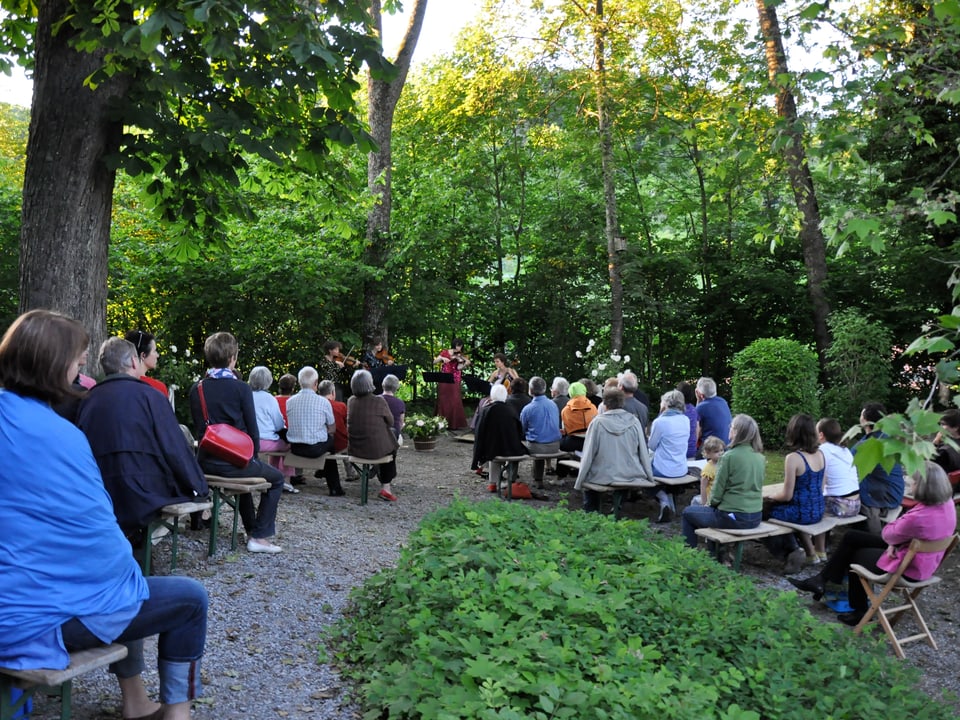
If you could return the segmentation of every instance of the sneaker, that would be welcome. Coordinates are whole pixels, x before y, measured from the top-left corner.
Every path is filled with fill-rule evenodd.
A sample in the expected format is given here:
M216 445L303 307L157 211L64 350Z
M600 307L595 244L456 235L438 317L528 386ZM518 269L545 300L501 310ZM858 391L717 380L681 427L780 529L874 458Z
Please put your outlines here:
M864 612L854 610L850 612L837 614L837 620L840 622L853 627L857 626L863 618L865 614Z
M819 561L823 563L826 563L828 559L828 555L825 551L823 552L818 552L816 553Z
M785 575L790 575L795 574L800 571L804 564L806 556L803 549L798 547L791 552L787 557L784 572Z
M267 540L250 539L247 543L247 551L253 553L257 553L276 554L282 552L282 547L274 544Z
M487 488L488 492L492 493L496 493L497 491L497 485L493 483L489 484L488 484Z
M804 563L806 565L816 565L821 562L820 557L816 554L808 556L805 556Z
M301 491L288 482L284 482L284 492L295 494L297 494Z
M666 523L671 521L673 516L673 511L668 504L664 504L660 506L659 515L657 519L657 523Z
M152 544L156 545L162 538L170 533L170 529L164 525L159 525L153 532L151 539Z
M381 490L378 494L378 497L383 500L392 502L396 502L398 498L393 494L385 490Z

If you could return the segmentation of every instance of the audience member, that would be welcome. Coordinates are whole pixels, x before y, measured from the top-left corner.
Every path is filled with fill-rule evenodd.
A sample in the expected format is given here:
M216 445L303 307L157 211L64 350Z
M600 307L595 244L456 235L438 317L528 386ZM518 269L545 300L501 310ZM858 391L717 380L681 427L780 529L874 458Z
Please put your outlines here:
M675 388L683 394L685 404L684 409L684 414L689 422L689 434L687 452L688 459L693 459L697 457L698 441L698 427L699 419L696 408L697 399L694 387L685 381L681 381ZM723 438L720 443L724 443Z
M235 337L228 332L217 332L207 337L204 347L205 358L209 368L202 379L190 389L191 412L198 437L203 438L207 424L226 423L249 435L253 441L254 454L245 467L237 467L200 449L198 455L200 466L208 474L231 478L246 477L263 477L270 485L270 489L262 494L256 510L250 493L237 496L241 520L247 535L247 551L254 553L280 553L283 548L269 541L276 533L276 515L284 484L283 474L276 469L258 460L259 434L252 391L249 385L238 380L235 368L238 356L238 345Z
M599 510L600 493L585 488L585 484L607 485L653 481L653 473L643 429L635 415L624 410L624 391L612 386L604 391L603 402L606 409L589 423L575 489L583 490L583 509L587 512L595 512Z
M519 419L521 413L524 407L530 403L532 399L528 392L528 385L527 380L521 377L517 377L512 382L509 389L510 394L506 402L508 407L512 409Z
M186 443L178 422L168 401L148 385L138 381L140 369L135 346L123 338L111 337L101 345L99 360L106 377L87 393L79 409L77 424L87 437L106 489L113 501L113 510L120 528L136 548L143 543L146 528L164 505L189 502L208 494L207 482L191 447Z
M489 491L496 492L497 486L496 481L502 470L502 464L494 461L494 458L524 455L529 452L523 443L524 437L520 420L506 403L508 390L500 383L491 387L490 402L478 420L471 469L481 468L487 462L491 463Z
M0 666L18 669L67 668L68 653L116 641L127 645L128 657L109 666L118 679L122 696L121 717L189 720L191 701L200 696L200 660L204 649L207 619L207 594L200 582L181 576L143 577L118 524L98 468L83 432L55 414L50 405L76 394L71 385L90 339L77 321L42 309L21 315L6 332L0 345L0 451L4 460L0 472L0 603ZM141 676L145 668L142 638L157 635L160 706L149 698ZM45 474L42 484L22 469L33 466L42 457Z
M597 409L602 402L602 391L595 381L589 378L581 378L580 381L586 388L586 396Z
M523 430L531 455L558 453L561 435L560 428L560 414L555 404L545 396L547 384L543 378L535 376L530 379L531 402L521 410L520 419ZM545 464L544 459L535 459L533 475L537 487L543 487Z
M825 459L826 482L824 488L824 510L825 514L843 518L856 516L860 513L859 480L856 468L853 464L853 456L849 449L840 445L843 433L839 421L831 418L823 418L817 423L818 440ZM818 561L826 561L826 534L822 533L814 537L814 546Z
M317 392L319 376L316 369L307 365L298 372L298 380L301 390L287 401L288 422L287 439L293 454L307 458L319 458L334 451L336 423L331 402ZM328 460L321 472L326 481L330 496L343 496L345 492L341 485L336 461Z
M564 378L559 376L554 378L551 387L551 394L553 402L557 405L558 410L562 413L563 409L570 399L569 391L570 383Z
M327 398L331 405L335 420L335 427L333 451L339 454L345 452L348 446L347 415L347 407L346 403L336 400L336 385L331 381L325 380L320 382L317 391L319 395ZM356 470L347 458L343 462L346 480L355 480L357 476Z
M824 501L823 492L826 463L824 454L820 450L815 422L810 415L802 413L793 416L788 423L784 444L789 453L785 458L783 487L779 492L770 495L766 501L768 507L764 516L796 524L808 525L820 522L824 513ZM795 574L803 566L805 554L814 563L818 561L809 535L804 533L802 539L807 552L798 546L794 533L770 538L765 543L772 553L783 557L786 562L784 574Z
M692 548L697 548L696 529L709 527L732 529L748 529L758 527L762 518L762 492L765 462L762 440L755 420L748 415L740 414L732 419L729 432L730 443L719 463L716 479L709 498L709 505L687 507L682 514L682 529L687 545Z
M866 516L868 532L879 536L881 529L881 518L886 516L889 510L900 507L904 494L904 480L902 464L896 463L889 473L878 463L860 483L860 491L861 513ZM885 414L885 408L881 403L872 402L864 404L860 418L860 424L864 432L864 437L852 447L852 452L855 456L858 449L863 443L872 438L883 438L887 436L876 428L876 424Z
M256 366L251 371L247 382L252 390L258 428L260 435L260 452L288 452L290 447L286 440L286 422L276 398L268 392L273 380L272 373L264 366ZM269 456L268 463L282 473L285 479L285 491L298 492L287 480L295 474L294 468L285 466L282 455Z
M167 386L162 382L146 374L156 368L159 358L154 335L140 330L130 330L125 335L125 339L134 345L138 362L139 379L163 394L165 398L169 397Z
M393 429L395 436L399 439L403 427L405 422L405 402L395 395L400 385L400 381L395 375L389 374L383 378L382 385L382 396L387 403L393 416L394 422Z
M824 595L826 583L841 584L846 577L848 586L848 602L853 610L838 615L838 620L848 625L857 626L870 605L858 576L849 569L851 565L858 564L875 573L894 572L899 566L912 540L937 541L951 536L956 531L957 513L952 501L952 488L941 466L927 461L923 471L914 472L914 497L919 503L885 527L880 535L858 530L849 530L843 535L839 546L818 574L805 579L787 578L801 591L812 593L816 601ZM915 582L928 579L935 573L943 557L943 552L933 553L918 553L904 572L904 578Z
M700 493L691 500L691 505L710 505L710 499L717 472L719 461L723 454L726 447L723 441L716 437L709 437L704 443L701 449L705 462L700 474Z
M708 377L701 377L698 381L695 391L699 401L697 406L698 422L698 438L701 445L705 439L712 436L725 440L729 435L731 420L731 413L727 401L717 395L717 387L715 381Z
M955 446L950 444L944 440L951 440L960 447L960 410L953 408L944 412L939 423L941 430L935 437L933 442L937 452L931 460L943 468L947 474L960 470L960 450Z
M590 423L598 414L597 409L586 395L586 386L581 382L574 382L569 389L570 399L561 412L562 436L560 443L560 450L571 453L583 450L585 434Z
M675 389L661 395L660 414L652 423L648 445L649 450L653 452L652 465L654 476L668 478L684 477L688 474L687 455L687 443L689 436L689 423L683 414L684 400L683 395ZM669 522L676 511L673 496L661 489L655 493L660 505L658 522Z
M348 451L351 456L367 459L377 459L391 455L391 461L378 466L378 477L382 487L378 495L381 500L396 502L398 498L393 494L391 484L396 476L396 455L399 444L393 432L394 419L389 407L382 397L373 395L374 385L370 371L358 370L352 376L350 386L353 395L349 399L347 405L348 410L347 423L349 442Z
M294 375L288 373L281 376L278 381L278 392L276 397L286 427L287 421L286 404L289 398L294 392L297 380Z
M635 397L635 393L638 389L638 380L636 376L633 372L628 371L621 374L618 380L619 387L623 390L625 396L624 409L637 417L641 424L645 433L649 426L649 399L646 405Z

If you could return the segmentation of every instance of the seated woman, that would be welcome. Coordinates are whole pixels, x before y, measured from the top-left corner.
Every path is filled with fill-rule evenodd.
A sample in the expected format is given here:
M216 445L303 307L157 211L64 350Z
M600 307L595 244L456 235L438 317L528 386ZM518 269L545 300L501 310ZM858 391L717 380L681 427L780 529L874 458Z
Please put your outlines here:
M191 701L200 695L200 660L204 649L207 620L207 594L200 582L181 576L144 578L116 521L110 499L86 439L80 430L57 415L49 405L71 395L70 385L90 339L78 322L47 310L33 310L17 318L0 341L0 449L4 461L0 470L0 599L0 666L19 669L67 668L69 652L117 641L128 646L128 657L109 666L118 679L122 695L122 718L189 719ZM160 706L149 698L141 677L144 668L143 638L158 634ZM45 474L42 486L21 468L32 466L42 456Z
M165 383L147 375L148 372L156 369L159 357L154 335L140 330L130 330L125 335L125 339L135 345L138 361L139 379L162 393L164 397L168 397L168 389Z
M574 382L569 389L570 399L561 411L561 429L563 436L560 442L560 449L567 452L575 452L582 451L588 426L598 413L596 407L587 396L587 390L584 384L580 382Z
M389 374L383 378L382 385L382 396L389 406L394 419L394 424L393 429L395 436L399 439L400 434L404 425L406 408L404 401L395 396L400 385L400 381L395 375Z
M858 564L873 572L879 573L896 571L912 540L937 541L948 537L956 531L957 515L952 499L952 488L942 468L928 460L923 471L914 473L914 496L918 504L884 527L881 536L858 530L847 530L838 548L818 574L802 580L788 578L792 584L802 591L812 593L816 601L824 594L826 583L841 583L846 576L848 580L848 601L853 611L838 614L838 620L848 625L856 626L868 609L867 597L857 575L850 570L851 564ZM907 580L917 581L928 579L936 572L943 556L941 552L917 554L903 575Z
M392 492L391 484L396 476L396 453L399 446L397 439L393 432L394 417L385 400L380 396L374 395L374 384L371 373L366 370L357 370L351 378L350 387L352 394L347 403L348 452L351 456L367 459L376 459L390 455L392 460L379 466L378 478L382 486L378 496L382 500L394 502L398 499Z
M198 437L203 438L207 424L226 423L246 433L253 439L254 454L245 467L237 467L200 449L197 458L205 473L225 477L263 477L270 483L270 489L262 494L256 512L250 492L238 496L240 517L248 538L247 547L248 552L276 554L283 551L281 547L270 542L275 533L276 513L283 489L284 479L280 471L260 461L256 455L259 451L259 433L252 391L249 385L240 381L235 371L238 354L237 338L227 332L217 332L207 338L204 347L205 358L210 367L203 378L191 388L189 396L191 412Z
M652 463L653 472L656 477L671 478L685 477L688 473L687 454L689 434L689 421L684 415L684 398L681 392L672 389L661 396L660 415L652 422L648 447L653 452ZM676 511L673 495L661 489L655 493L661 507L657 522L668 522Z
M523 433L520 421L512 409L506 404L507 388L499 383L491 388L490 401L481 416L477 427L471 469L481 468L487 462L491 463L491 483L487 486L490 492L497 492L497 481L502 469L502 463L493 462L493 458L525 455L529 452L523 442Z
M730 442L718 465L717 474L707 506L689 506L682 513L682 529L687 545L692 548L697 548L696 528L748 529L757 527L761 523L763 502L762 495L765 461L762 441L757 424L753 418L743 413L732 418L729 434Z
M785 460L783 489L778 493L767 497L764 517L804 525L818 523L824 515L824 501L823 492L826 463L824 454L820 450L815 423L810 415L801 413L793 416L788 423L784 445L790 451ZM784 572L789 575L798 572L803 565L805 556L817 561L810 534L801 533L806 552L798 546L795 534L770 538L765 543L774 555L782 556L786 561Z
M606 409L591 422L588 428L575 489L583 491L583 508L585 512L599 512L600 493L582 487L586 484L608 485L654 479L642 426L636 416L623 409L625 393L617 387L609 387L604 391L603 400Z
M286 436L286 422L276 397L269 393L273 378L269 369L264 366L257 366L251 370L248 381L252 391L259 435L261 452L288 452L291 446L282 438ZM286 480L295 474L294 468L285 467L282 456L271 456L268 461L269 465L280 471L284 477L286 491L298 492Z

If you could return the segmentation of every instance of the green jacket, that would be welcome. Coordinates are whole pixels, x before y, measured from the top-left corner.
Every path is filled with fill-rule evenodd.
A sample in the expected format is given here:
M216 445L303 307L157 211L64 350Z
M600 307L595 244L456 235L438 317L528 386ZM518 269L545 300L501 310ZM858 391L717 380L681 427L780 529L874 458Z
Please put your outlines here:
M764 480L765 459L763 455L754 451L749 445L739 445L725 452L720 461L710 500L711 505L723 511L738 513L752 513L761 512L763 503L762 498L762 488Z

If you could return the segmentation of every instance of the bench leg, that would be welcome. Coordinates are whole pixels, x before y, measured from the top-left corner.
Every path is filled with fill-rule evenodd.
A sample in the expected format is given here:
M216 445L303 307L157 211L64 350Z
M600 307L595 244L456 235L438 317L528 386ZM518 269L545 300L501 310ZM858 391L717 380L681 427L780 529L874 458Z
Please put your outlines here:
M622 515L622 504L627 491L621 490L614 490L612 499L613 503L613 512L615 520L620 520Z
M238 544L239 505L239 495L225 497L227 504L233 509L233 521L231 535L231 551L236 551Z
M733 564L732 569L739 574L742 560L744 542L739 542L735 543ZM718 547L721 547L718 543Z
M212 500L213 501L212 510L208 553L208 557L212 557L216 553L217 539L217 535L219 524L219 512L222 500L220 488L214 486Z
M178 545L180 522L180 517L175 517L170 521L165 521L164 524L171 530L171 572L176 570L178 562Z
M61 720L71 720L72 712L72 680L68 680L60 685L59 689L61 704Z
M367 505L368 500L369 478L370 471L372 466L364 464L359 467L359 472L361 484L361 506Z
M33 687L22 689L18 698L13 700L14 683L11 677L4 675L0 675L0 720L12 720L19 712L24 711L24 716L28 715L24 709L28 707L37 687Z

